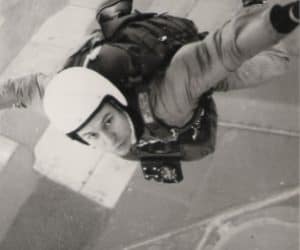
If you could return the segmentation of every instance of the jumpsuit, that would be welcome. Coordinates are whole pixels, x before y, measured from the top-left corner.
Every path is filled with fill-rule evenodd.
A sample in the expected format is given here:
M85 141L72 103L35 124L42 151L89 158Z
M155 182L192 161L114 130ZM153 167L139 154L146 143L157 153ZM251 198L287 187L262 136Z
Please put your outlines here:
M285 35L279 33L273 28L269 17L271 8L266 4L260 4L240 9L234 16L218 29L208 35L203 41L199 41L183 46L173 57L163 76L154 77L150 85L150 102L155 116L170 126L183 126L192 118L194 111L197 107L199 98L203 93L212 88L218 91L226 91L256 86L277 76L284 74L288 67L289 57L284 49L281 49L278 43ZM17 107L21 108L30 107L35 111L43 112L42 101L45 89L51 77L40 73L14 79L10 79L0 84L0 108Z

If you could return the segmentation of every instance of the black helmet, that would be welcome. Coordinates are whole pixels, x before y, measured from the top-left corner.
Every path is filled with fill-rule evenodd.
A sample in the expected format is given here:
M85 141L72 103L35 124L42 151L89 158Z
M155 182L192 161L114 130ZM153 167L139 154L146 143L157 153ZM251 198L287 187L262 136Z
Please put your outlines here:
M105 22L109 20L111 20L117 17L123 16L131 13L132 7L132 0L107 0L102 4L101 4L97 11L96 18L100 25Z

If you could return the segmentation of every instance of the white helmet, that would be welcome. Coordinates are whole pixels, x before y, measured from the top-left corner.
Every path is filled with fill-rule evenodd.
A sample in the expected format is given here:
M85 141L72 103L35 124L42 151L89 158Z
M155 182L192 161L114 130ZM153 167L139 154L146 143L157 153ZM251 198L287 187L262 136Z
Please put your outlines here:
M55 76L49 83L45 91L45 95L43 101L45 111L50 121L53 125L67 134L79 128L99 106L105 97L110 96L115 98L122 105L127 106L127 102L123 94L106 78L94 71L83 67L73 67L62 71Z

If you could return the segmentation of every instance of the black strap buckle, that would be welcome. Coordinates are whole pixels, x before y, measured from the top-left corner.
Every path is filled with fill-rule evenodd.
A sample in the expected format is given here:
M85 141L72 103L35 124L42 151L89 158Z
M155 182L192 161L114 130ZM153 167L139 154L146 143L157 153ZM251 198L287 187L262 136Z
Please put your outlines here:
M181 162L182 156L181 147L178 141L171 141L165 142L160 140L152 143L147 143L142 146L138 147L138 151L139 157L141 161L141 165L144 176L146 180L154 180L158 182L167 183L177 183L183 180L183 175L181 167Z
M183 179L183 175L181 167L180 158L176 159L177 158L169 158L154 157L150 158L147 158L141 159L142 169L144 176L145 180L154 180L158 182L167 183L178 183L182 181Z

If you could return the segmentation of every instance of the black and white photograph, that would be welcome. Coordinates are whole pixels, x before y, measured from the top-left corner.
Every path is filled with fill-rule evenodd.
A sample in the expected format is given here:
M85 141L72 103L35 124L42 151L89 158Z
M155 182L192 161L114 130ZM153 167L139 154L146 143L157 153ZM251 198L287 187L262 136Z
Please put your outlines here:
M4 0L0 0L0 250L299 250L299 238L300 152L299 148L300 126L299 70L300 60L299 0Z

